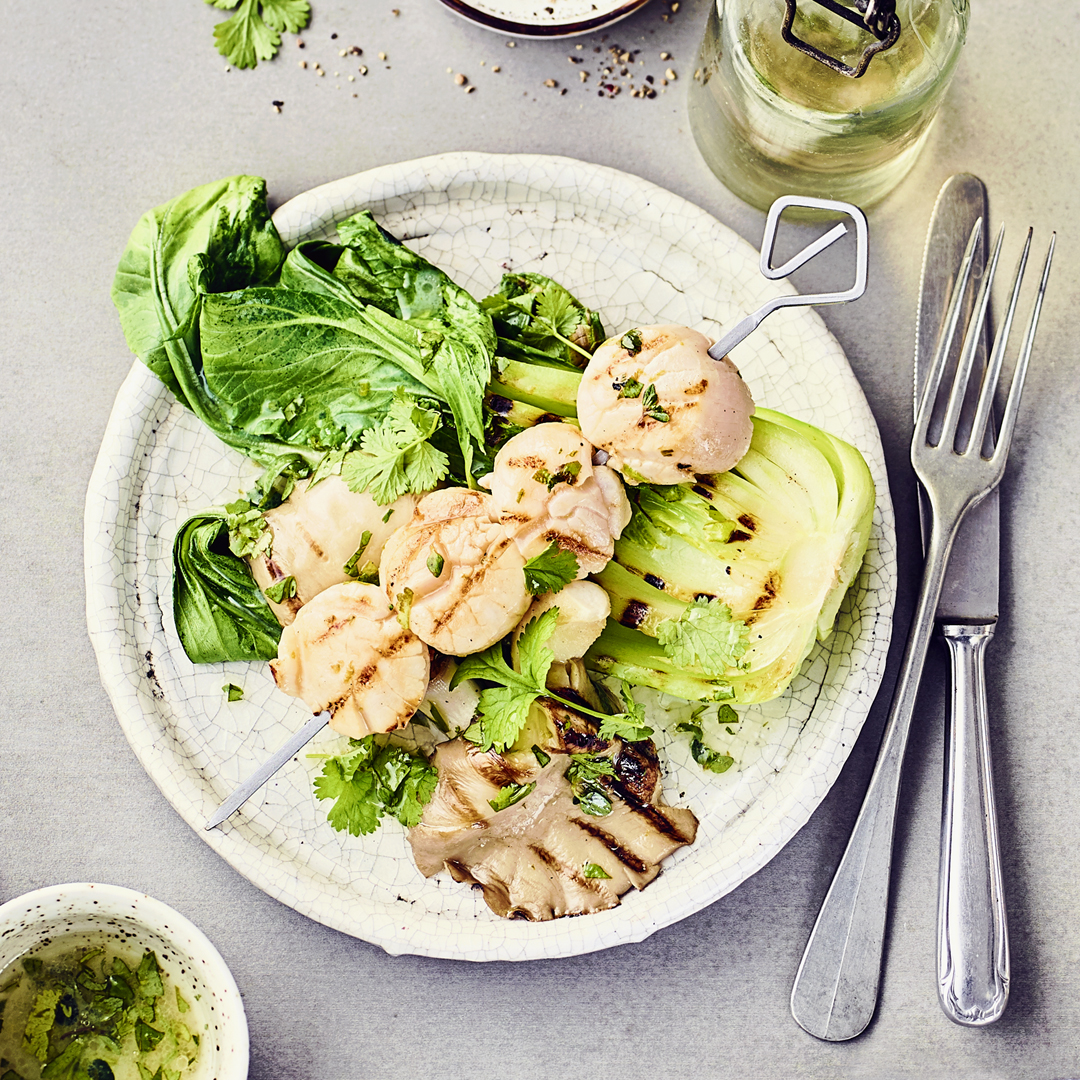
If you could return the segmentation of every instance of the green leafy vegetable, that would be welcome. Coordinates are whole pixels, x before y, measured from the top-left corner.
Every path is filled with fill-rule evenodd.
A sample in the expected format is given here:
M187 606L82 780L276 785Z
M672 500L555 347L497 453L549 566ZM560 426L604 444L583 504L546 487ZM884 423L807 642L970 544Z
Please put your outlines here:
M336 829L357 836L374 832L383 816L392 816L407 828L419 823L424 807L431 798L437 783L437 773L422 755L389 742L385 736L370 735L361 740L349 739L349 751L341 755L328 758L314 784L316 798L335 800L328 814L328 821Z
M269 282L276 276L285 252L267 209L265 180L248 176L237 176L195 188L144 214L135 227L121 259L111 291L129 347L172 390L176 397L216 432L222 425L215 404L202 385L197 318L201 294L227 292Z
M527 561L523 568L526 586L531 595L540 595L546 593L558 593L566 584L577 579L579 568L578 560L572 551L561 549L557 542L553 542L542 552Z
M523 785L511 783L502 787L497 796L488 801L494 811L498 812L522 800L530 794L536 787L535 781Z
M657 638L672 662L678 665L699 668L710 676L721 677L731 668L737 668L747 648L749 631L746 623L733 617L731 609L717 598L710 599L698 598L686 607L678 618L665 620L658 625Z
M228 528L225 518L207 512L191 518L181 526L173 545L174 578L173 587L173 610L178 633L187 656L195 663L208 663L228 660L276 658L281 627L253 579L246 563L231 552L228 541Z
M270 60L275 56L280 45L280 31L295 33L307 26L310 16L309 0L204 0L220 10L230 10L239 7L236 13L216 26L214 32L218 50L232 65L242 69L254 68L259 60Z
M403 397L398 397L390 405L384 418L377 427L370 428L362 434L360 450L346 455L341 465L341 475L351 490L368 492L379 505L388 505L407 492L419 494L432 490L448 473L448 457L428 441L441 424L438 411L424 408Z

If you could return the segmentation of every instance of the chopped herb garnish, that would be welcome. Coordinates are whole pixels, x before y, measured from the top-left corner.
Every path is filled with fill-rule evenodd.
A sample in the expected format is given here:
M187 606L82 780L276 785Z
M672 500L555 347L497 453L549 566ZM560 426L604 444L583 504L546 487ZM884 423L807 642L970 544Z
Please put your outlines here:
M602 777L615 776L615 771L610 759L602 755L572 754L570 764L567 769L566 778L571 787L575 803L589 816L605 816L612 811L612 802L602 783Z
M359 573L356 569L360 559L367 547L371 543L372 534L369 530L365 530L361 535L360 544L357 550L343 566L343 572L349 577L355 579L359 579Z
M297 594L297 585L294 577L289 575L268 586L264 591L267 598L276 603L281 603L285 600L295 598Z
M545 485L550 492L557 483L564 482L572 486L581 470L581 462L572 459L561 465L555 473L551 473L548 469L542 467L534 472L532 479L541 484Z
M445 563L444 557L433 549L426 562L427 568L434 578L438 578L442 574Z
M610 879L611 875L605 871L602 867L597 864L589 862L584 864L583 869L583 876L587 879Z
M397 614L397 618L401 626L406 630L410 630L410 619L411 609L414 598L414 594L412 588L405 588L402 592L397 594L396 598Z
M394 512L392 508L388 509L381 519L383 523L387 523Z
M631 377L618 386L620 398L635 399L639 397L644 389L643 385L638 379Z
M492 808L496 812L503 810L527 797L536 787L535 781L522 785L512 783L501 787L499 793L495 798L488 800Z
M535 744L531 746L531 751L536 759L541 768L546 767L552 757Z
M221 688L226 695L229 702L234 702L243 698L244 692L242 688L232 683L228 683Z
M639 330L635 328L628 331L620 338L619 345L631 355L635 355L642 350L642 338Z
M659 422L667 423L670 419L669 413L659 405L658 395L654 384L649 384L645 389L642 399L643 415Z

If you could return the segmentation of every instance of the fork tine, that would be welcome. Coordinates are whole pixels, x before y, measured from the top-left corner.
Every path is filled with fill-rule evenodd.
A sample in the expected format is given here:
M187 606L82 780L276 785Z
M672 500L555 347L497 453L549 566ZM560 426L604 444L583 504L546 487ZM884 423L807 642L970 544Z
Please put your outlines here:
M992 284L995 276L1004 236L1004 225L1000 230L990 261L984 273L978 290L973 312L968 324L950 392L939 444L952 447L955 441L958 423L965 400L975 355L986 318ZM958 452L964 454L968 452L972 444L970 436L967 442ZM983 386L984 393L987 385L984 379ZM982 446L981 439L976 445Z
M992 459L1002 469L1008 453L1038 322L1045 293L1056 240L1056 232L1052 234L1039 286L1020 352L1018 356L997 442Z
M972 445L983 447L985 433L993 403L1019 296L1022 280L1024 276L1031 246L1033 230L1029 228L1024 246L1018 261L1006 313L996 335L987 366L975 416L972 427Z
M972 270L976 247L982 232L983 222L981 216L972 228L949 303L944 323L926 379L915 420L912 442L912 451L927 442L929 425L947 361L961 315L962 302Z

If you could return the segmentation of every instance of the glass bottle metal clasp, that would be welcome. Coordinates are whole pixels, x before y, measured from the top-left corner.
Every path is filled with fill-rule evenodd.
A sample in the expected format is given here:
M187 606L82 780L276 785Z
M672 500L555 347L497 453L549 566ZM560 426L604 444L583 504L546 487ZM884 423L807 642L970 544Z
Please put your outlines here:
M895 0L853 0L850 8L837 0L812 0L818 4L854 25L866 30L875 39L868 43L856 65L852 67L797 37L792 30L797 8L797 0L785 0L786 7L781 33L785 42L840 74L852 78L859 78L866 70L873 56L891 47L900 36L901 24L895 10Z

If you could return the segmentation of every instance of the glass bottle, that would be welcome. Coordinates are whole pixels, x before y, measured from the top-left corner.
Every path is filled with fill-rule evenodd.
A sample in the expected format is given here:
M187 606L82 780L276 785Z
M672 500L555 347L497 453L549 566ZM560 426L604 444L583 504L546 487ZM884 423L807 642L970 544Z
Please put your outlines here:
M884 197L908 172L924 143L959 58L968 25L968 0L897 0L896 11L902 29L896 43L873 56L861 77L849 78L782 39L785 0L716 0L711 7L693 82L688 91L691 130L708 165L731 191L759 209L766 209L777 196L791 193L846 200L865 207ZM802 41L854 68L872 35L810 0L799 0L791 31Z

